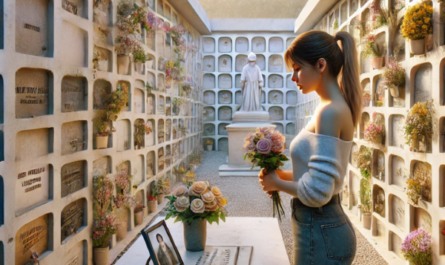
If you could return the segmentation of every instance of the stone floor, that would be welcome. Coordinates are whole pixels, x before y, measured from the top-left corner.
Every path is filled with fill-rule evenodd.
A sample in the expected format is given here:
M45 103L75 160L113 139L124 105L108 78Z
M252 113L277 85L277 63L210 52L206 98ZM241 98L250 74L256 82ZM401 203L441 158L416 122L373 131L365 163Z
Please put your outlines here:
M223 194L228 200L227 208L229 216L242 217L272 217L272 204L270 199L262 190L256 177L219 177L218 172L218 167L226 162L227 152L205 151L202 162L198 169L195 173L198 180L207 180L220 188ZM353 264L360 265L366 264L379 265L388 264L379 254L357 229L355 229L357 237L357 253ZM280 225L281 230L284 241L290 262L292 265L292 233L291 220L289 217L291 211L290 206L290 202L291 196L281 192L281 194L286 213L286 216ZM290 169L290 165L288 162L283 169Z

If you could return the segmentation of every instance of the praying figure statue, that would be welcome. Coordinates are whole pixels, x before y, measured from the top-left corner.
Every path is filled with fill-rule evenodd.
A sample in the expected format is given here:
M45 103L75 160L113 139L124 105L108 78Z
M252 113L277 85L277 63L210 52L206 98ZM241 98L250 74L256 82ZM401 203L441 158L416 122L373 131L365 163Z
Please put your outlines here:
M263 80L260 68L256 64L256 56L253 52L248 55L248 64L243 67L241 78L242 96L242 103L239 111L261 111L261 97L263 84Z

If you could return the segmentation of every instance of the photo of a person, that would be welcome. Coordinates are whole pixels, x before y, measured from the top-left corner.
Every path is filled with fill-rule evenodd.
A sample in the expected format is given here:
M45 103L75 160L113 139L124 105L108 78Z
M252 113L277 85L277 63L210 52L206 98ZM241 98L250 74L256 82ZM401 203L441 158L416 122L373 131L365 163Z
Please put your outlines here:
M161 234L156 234L156 238L159 245L157 252L157 255L160 265L174 265L178 264L178 260L177 260L175 255L171 249L166 243L163 238Z

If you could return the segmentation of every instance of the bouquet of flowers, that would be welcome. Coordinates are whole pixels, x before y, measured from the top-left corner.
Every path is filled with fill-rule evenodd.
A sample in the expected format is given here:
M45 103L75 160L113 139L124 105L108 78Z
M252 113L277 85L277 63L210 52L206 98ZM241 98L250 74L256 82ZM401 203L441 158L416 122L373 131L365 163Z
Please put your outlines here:
M414 40L425 39L426 35L432 32L432 20L433 12L432 1L423 1L407 7L407 9L403 21L401 29L402 37L407 39Z
M432 137L433 131L432 114L434 113L434 109L433 100L428 101L416 103L409 111L405 122L404 131L405 140L407 145L410 145L413 139L413 135L416 138L419 134L425 137L430 138Z
M432 255L431 240L431 236L427 232L420 228L420 229L416 230L412 232L406 237L401 246L401 250L405 258L413 264L418 265L423 265L432 264Z
M365 126L364 136L365 140L367 140L377 144L382 144L382 142L384 135L384 131L383 120L381 115L375 112L371 115L373 116L373 121L367 123Z
M165 218L166 220L172 217L176 217L175 222L182 221L182 222L191 224L193 220L199 220L206 219L210 224L216 221L219 225L219 219L225 222L225 218L227 213L224 207L227 203L227 199L223 198L222 194L218 187L209 185L211 184L206 181L198 181L186 186L180 186L173 191L172 196L166 196L170 201L166 209L168 213Z
M357 166L360 170L361 173L364 178L369 179L371 172L371 165L372 155L371 148L368 148L364 146L362 146L358 154L357 161Z
M282 153L285 149L285 138L278 130L274 131L269 127L258 127L254 133L251 133L246 137L244 146L248 151L244 156L244 160L249 159L252 163L251 170L256 165L269 171L278 169L280 166L284 165L282 161L288 161L289 159ZM273 201L273 217L278 213L278 218L281 222L281 215L284 215L284 211L279 193L275 190L272 195Z
M176 46L179 46L184 43L183 42L182 36L185 34L185 30L183 26L181 25L177 26L174 26L170 28L170 31L171 37Z

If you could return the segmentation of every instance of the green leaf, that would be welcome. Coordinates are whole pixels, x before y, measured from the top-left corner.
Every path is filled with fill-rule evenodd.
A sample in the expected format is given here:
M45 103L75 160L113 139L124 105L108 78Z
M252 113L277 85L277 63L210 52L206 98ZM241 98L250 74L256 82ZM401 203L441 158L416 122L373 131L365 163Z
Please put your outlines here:
M182 216L180 215L178 215L174 222L175 223L180 222L178 221L182 221Z
M226 222L226 219L224 213L221 213L220 217L223 222Z
M174 214L171 212L169 212L166 216L165 220L167 220Z

